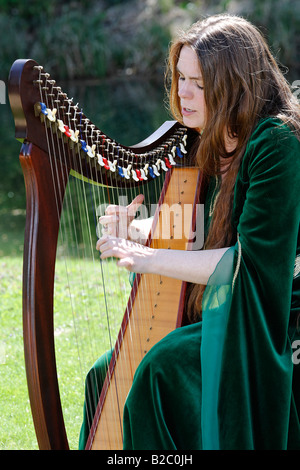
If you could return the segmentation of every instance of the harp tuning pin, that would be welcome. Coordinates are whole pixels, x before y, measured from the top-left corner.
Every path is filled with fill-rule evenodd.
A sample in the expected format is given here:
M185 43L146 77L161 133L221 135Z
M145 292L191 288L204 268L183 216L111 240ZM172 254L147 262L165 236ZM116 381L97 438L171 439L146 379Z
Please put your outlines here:
M182 155L181 151L179 147L177 147L177 155L181 158L183 158L183 153Z
M154 163L152 166L153 172L155 176L160 176L160 174L156 165Z
M110 171L115 172L116 170L116 161L112 162L108 160L108 163Z
M44 103L40 102L40 104L39 102L41 110L40 112L47 116L48 115L48 111L46 105Z
M176 162L174 161L173 154L172 156L169 152L168 157L169 161L171 165L176 165Z
M65 131L64 124L62 120L59 119L57 120L58 128L60 131L60 132L65 133Z
M86 146L87 150L87 154L90 158L94 158L95 156L95 150L96 146L94 143L91 148L89 145Z
M184 154L188 153L187 152L183 144L184 143L180 143L180 148L182 153Z
M103 158L101 154L97 153L97 159L100 166L104 166Z
M47 108L47 117L49 121L54 122L56 121L56 117L57 109L55 109L55 108L51 110L52 109Z
M131 171L132 175L132 178L137 182L140 180L137 175L136 171L132 169Z
M168 169L164 161L162 159L160 163L161 163L161 167L166 173L168 170Z
M168 159L169 158L165 157L165 164L169 169L172 168L172 164L171 163Z
M142 180L148 180L148 178L147 177L144 169L141 169L140 171Z
M151 167L149 167L149 173L152 178L155 178L156 176L154 173L153 168Z
M108 161L105 157L102 157L103 161L103 165L105 169L109 170L109 166Z
M86 141L81 139L80 141L81 145L81 149L86 153L88 152L87 145Z
M117 167L118 169L118 173L120 176L124 178L125 176L123 170L123 168L122 167L118 165Z
M137 175L138 180L142 181L143 179L142 174L141 176L141 172L138 168L135 172L136 172L136 177Z
M78 143L79 130L73 131L74 130L70 130L71 134L70 138L73 142Z
M127 168L123 168L123 171L125 179L130 179L130 171L132 167L131 163Z
M66 125L64 125L65 133L65 134L67 137L71 137L71 135L72 135L70 130L68 126Z

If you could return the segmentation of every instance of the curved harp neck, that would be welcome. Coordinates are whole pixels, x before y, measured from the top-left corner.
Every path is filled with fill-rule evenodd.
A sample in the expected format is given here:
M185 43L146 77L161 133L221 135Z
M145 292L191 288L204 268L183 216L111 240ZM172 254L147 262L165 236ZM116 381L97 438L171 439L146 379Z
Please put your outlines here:
M156 131L146 139L139 143L131 146L124 146L105 134L83 113L82 109L69 98L43 68L34 61L22 59L15 61L11 69L9 80L9 98L15 121L16 139L32 143L45 152L49 154L49 145L54 155L60 155L60 146L63 141L64 163L68 169L79 173L94 181L101 181L108 171L111 185L118 187L135 184L139 185L157 176L157 172L165 172L176 165L184 166L186 162L187 130L175 121L167 121ZM49 133L55 136L49 144ZM82 165L83 161L87 162L88 166Z

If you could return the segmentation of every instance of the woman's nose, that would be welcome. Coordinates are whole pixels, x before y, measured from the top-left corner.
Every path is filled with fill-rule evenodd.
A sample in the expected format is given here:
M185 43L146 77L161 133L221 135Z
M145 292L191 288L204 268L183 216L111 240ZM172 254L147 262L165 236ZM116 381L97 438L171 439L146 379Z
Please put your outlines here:
M178 92L178 96L181 98L187 99L191 99L192 97L192 92L189 85L187 81L184 81L179 84Z

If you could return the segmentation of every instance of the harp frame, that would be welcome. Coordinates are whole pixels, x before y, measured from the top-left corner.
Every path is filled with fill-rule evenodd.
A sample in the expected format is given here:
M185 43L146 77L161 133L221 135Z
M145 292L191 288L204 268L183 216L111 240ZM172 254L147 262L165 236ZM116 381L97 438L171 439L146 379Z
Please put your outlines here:
M99 169L94 166L89 174L79 169L68 141L64 144L67 149L67 162L56 159L54 172L49 159L46 135L47 120L41 123L35 105L41 100L37 84L40 80L41 68L33 59L20 59L15 61L11 69L8 83L9 99L15 123L15 136L22 144L19 157L23 171L26 190L26 222L24 240L23 275L23 329L25 361L28 389L32 413L39 449L69 449L59 392L55 355L53 315L53 304L55 261L60 218L64 193L70 172L75 171L92 180ZM161 147L180 128L180 124L174 121L167 121L156 132L140 143L130 147L121 146L123 150L133 152L137 157ZM192 145L195 133L188 131L188 141L187 148ZM116 185L124 185L124 180L116 177ZM48 74L43 73L45 82L49 81ZM183 282L182 293L183 299L186 286ZM178 316L180 325L186 320ZM88 119L83 114L80 119ZM141 180L136 184L144 184ZM60 198L55 197L60 192Z

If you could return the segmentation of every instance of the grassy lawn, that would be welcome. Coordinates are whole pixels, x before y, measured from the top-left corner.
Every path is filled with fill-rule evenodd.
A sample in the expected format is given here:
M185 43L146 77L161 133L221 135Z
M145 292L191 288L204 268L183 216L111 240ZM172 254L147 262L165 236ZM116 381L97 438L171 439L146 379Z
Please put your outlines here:
M33 449L37 448L27 391L23 353L22 322L21 289L22 265L22 257L2 257L0 261L0 278L1 312L0 320L1 324L0 337L0 395L1 413L0 436L0 449Z
M76 450L82 417L84 382L85 375L93 363L110 345L107 336L107 326L103 292L101 288L101 275L98 263L71 259L66 268L65 260L57 260L55 287L55 339L60 392L70 447ZM2 256L0 260L0 294L1 300L0 321L1 325L0 334L0 399L1 413L0 436L0 449L38 449L35 436L27 390L23 352L21 291L22 269L22 256ZM109 262L105 267L116 281L107 288L106 296L116 301L115 306L110 312L110 323L114 339L120 325L128 292L128 274L117 269L114 263Z
M95 247L95 238L86 249L78 245L70 247L73 240L72 224L65 226L64 241L60 238L56 263L54 309L55 344L60 393L68 438L71 449L77 449L83 410L85 376L97 358L105 351L111 347L108 335L107 317L100 263ZM22 272L25 217L25 199L16 193L1 191L0 196L0 409L0 450L38 449L28 396L23 347L22 304ZM104 278L111 280L106 282L106 296L108 300L111 341L113 345L121 323L130 290L127 272L117 268L114 261L103 263ZM82 208L73 197L73 208L79 212L74 216L76 220L83 220L83 227L87 226L86 215L82 213ZM89 235L83 231L81 234L83 245ZM66 245L71 248L66 250Z

